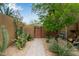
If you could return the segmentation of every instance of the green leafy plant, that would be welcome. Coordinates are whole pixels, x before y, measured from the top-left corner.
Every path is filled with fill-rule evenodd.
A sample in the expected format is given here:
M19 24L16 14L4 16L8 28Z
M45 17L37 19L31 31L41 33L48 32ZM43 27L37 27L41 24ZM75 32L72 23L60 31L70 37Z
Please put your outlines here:
M48 44L53 37L50 35L46 36L47 39L46 41Z
M15 41L16 47L21 50L22 49L25 47L27 41L33 40L32 39L32 37L31 36L26 34L22 29L17 29L17 33L16 31L18 37Z
M32 36L31 35L27 35L27 40L30 41L32 40Z
M22 32L21 34L20 31L22 30L18 30L17 32L18 36L18 39L15 40L16 47L19 49L22 49L25 45L27 41L27 37L26 33Z
M73 55L71 53L71 49L70 49L65 46L64 47L60 46L57 42L54 42L53 44L49 46L49 49L50 51L55 53L59 56L68 56Z
M1 26L0 33L1 31L2 35L3 41L2 39L3 43L2 41L2 47L1 45L0 50L1 54L8 46L8 43L9 37L7 29L6 30L5 26Z
M66 4L60 3L56 4L58 3L50 3L52 4L46 3L41 3L43 4L39 3L40 4L35 3L35 5L34 3L32 7L34 8L32 8L35 14L36 13L38 15L41 22L46 31L56 31L60 30L66 26L72 25L73 24L79 21L79 19L77 17L79 14L78 15L79 9L78 11L79 5L79 4L74 4L76 3L70 4L72 3Z
M15 45L16 43L16 47L21 50L21 48L22 50L25 45L26 41L27 40L25 40L22 38L18 39L17 38Z

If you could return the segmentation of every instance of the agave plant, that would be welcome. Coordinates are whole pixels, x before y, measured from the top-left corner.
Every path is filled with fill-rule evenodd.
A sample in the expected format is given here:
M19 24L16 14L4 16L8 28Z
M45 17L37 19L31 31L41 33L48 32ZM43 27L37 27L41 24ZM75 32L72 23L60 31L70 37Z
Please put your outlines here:
M0 4L0 13L3 14L10 16L13 16L14 14L14 10L13 9L8 7L7 4Z
M61 56L71 56L74 55L70 52L73 50L69 47L64 45L64 46L59 45L56 41L54 43L49 46L49 51L56 53L56 55Z
M2 8L4 5L3 3L0 3L0 13L3 13Z

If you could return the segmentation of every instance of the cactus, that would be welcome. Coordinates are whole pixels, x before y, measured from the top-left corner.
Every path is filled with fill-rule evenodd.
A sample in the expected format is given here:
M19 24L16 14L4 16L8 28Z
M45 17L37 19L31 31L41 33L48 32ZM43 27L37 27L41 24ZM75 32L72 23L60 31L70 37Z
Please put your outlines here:
M2 52L8 47L8 43L9 37L7 30L4 25L2 27L1 25L0 31L2 34L3 41L2 39L3 43L2 41L2 46L0 48L0 52Z

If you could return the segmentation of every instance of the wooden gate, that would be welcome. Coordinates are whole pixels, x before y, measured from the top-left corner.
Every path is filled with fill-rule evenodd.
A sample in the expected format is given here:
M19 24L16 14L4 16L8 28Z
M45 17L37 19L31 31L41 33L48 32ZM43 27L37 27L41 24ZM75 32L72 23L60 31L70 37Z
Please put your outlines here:
M44 36L44 32L42 27L36 26L34 28L34 37L37 38L43 38Z

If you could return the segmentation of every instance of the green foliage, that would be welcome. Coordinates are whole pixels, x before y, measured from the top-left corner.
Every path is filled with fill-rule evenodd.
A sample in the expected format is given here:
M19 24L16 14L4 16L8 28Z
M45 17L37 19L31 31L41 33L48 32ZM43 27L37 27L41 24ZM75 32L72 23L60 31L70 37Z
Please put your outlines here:
M2 41L2 46L0 48L0 52L2 52L8 47L8 43L9 37L7 30L5 27L6 26L1 26L0 32L1 30L3 41L2 39L3 43Z
M23 30L19 29L17 31L17 35L18 37L15 41L16 46L18 49L22 49L25 45L27 41L27 36L25 32Z
M46 36L46 39L47 37L46 42L49 43L50 41L53 37L52 35L48 34Z
M58 4L54 3L49 3L51 4L47 3L42 3L44 4L38 3L40 4L33 4L33 10L37 15L38 13L39 18L43 24L44 28L48 31L56 31L60 30L66 26L70 26L68 25L73 24L77 22L78 20L79 22L78 18L79 12L78 14L79 10L79 4L74 4L68 3L70 4L57 3Z
M0 3L0 13L3 13L2 8L4 5L3 3Z
M17 19L22 20L22 16L20 15L19 10L14 10L14 8L10 8L9 3L5 3L4 5L4 3L0 3L0 13L3 14L4 14Z
M49 49L50 51L55 53L59 56L68 56L73 55L71 53L71 49L65 46L64 47L59 45L57 42L54 42L53 44L49 46Z
M3 4L2 2L0 9L0 13L3 14L7 15L12 17L14 14L14 10L13 9L9 7L7 3Z
M20 38L15 40L17 41L15 43L17 48L20 49L24 48L25 45L27 41L25 38Z
M22 29L17 29L17 35L18 37L15 41L16 47L19 49L23 49L25 46L27 41L33 40L32 39L32 37L31 36L26 34Z
M23 31L22 29L17 28L16 30L16 34L19 36L22 35Z
M31 35L27 35L27 41L31 41L32 39Z

